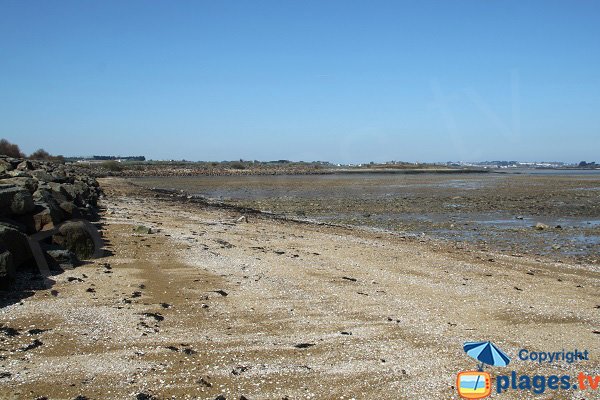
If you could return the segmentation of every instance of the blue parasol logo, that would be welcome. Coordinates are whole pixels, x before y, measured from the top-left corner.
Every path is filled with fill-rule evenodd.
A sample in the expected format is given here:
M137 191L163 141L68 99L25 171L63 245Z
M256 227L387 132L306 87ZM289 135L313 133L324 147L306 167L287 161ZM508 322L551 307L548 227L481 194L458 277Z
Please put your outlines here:
M478 370L482 371L484 364L503 367L507 366L511 361L509 357L493 343L489 341L484 342L465 342L463 347L465 352L471 357L477 360L481 363Z

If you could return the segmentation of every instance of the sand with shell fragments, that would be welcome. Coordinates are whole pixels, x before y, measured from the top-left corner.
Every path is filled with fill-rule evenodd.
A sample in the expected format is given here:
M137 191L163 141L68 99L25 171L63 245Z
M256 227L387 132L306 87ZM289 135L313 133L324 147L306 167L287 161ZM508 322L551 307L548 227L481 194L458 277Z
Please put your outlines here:
M510 369L527 374L600 373L600 335L592 332L600 328L600 272L589 266L550 263L545 260L486 253L384 233L273 220L256 216L236 224L239 214L156 197L119 179L104 179L103 234L111 255L53 277L55 285L0 310L0 325L14 329L0 332L0 399L75 399L128 399L145 398L246 399L456 399L455 374L477 366L462 350L463 341L491 340L516 359L517 350L554 351L574 348L591 350L590 361L541 367L534 363L515 360ZM592 399L583 392L548 392L538 398ZM498 398L531 399L531 392L509 391ZM153 229L151 234L135 234L132 229L140 223ZM507 370L487 368L497 374Z

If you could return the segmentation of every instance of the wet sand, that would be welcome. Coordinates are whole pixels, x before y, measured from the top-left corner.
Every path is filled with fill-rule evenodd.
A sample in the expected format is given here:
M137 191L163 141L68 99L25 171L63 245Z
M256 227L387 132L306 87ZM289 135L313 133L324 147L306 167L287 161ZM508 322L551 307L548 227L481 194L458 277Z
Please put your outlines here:
M103 201L103 232L111 255L54 277L55 285L0 309L0 325L17 330L15 336L0 332L0 389L0 397L10 399L37 398L72 399L79 395L92 399L135 399L141 392L159 398L239 399L241 395L249 399L457 399L454 387L457 372L476 368L476 363L462 352L463 341L493 340L515 360L509 369L528 374L600 373L598 346L600 270L592 264L557 263L546 257L517 256L391 233L274 220L265 216L248 216L248 222L235 223L241 214L150 192L119 179L106 179L101 181L108 198ZM557 351L574 348L591 350L590 361L541 367L515 358L521 347L536 351ZM585 392L559 390L538 398L581 399ZM523 391L508 391L502 398L529 399L533 394ZM140 223L153 229L151 234L135 234L132 229ZM506 373L506 369L487 369L495 373Z

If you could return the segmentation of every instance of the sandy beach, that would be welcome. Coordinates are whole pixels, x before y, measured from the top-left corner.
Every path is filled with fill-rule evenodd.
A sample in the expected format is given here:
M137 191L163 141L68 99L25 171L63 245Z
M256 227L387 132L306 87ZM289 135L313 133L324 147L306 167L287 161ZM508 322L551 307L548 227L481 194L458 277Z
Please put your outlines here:
M343 399L456 399L455 378L459 371L475 369L477 363L462 351L463 342L492 340L514 359L509 368L486 368L492 375L516 370L518 374L599 374L600 272L597 265L560 263L541 257L504 254L380 231L294 222L252 214L240 222L241 213L170 198L133 185L118 177L100 180L107 197L101 203L101 227L109 255L53 277L54 286L20 298L0 310L0 399L151 399L217 399ZM589 349L591 360L572 363L541 364L517 359L520 348L540 352ZM549 391L538 399L592 399L597 392ZM502 399L531 399L531 391L508 390ZM140 225L152 229L150 234L133 230Z

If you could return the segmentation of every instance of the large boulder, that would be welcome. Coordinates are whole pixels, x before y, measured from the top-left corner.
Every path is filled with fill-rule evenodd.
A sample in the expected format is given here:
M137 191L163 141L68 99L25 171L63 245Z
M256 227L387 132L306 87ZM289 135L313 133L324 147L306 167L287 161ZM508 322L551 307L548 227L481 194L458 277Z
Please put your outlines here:
M26 171L20 170L15 170L17 169L13 170L6 173L12 177L24 177L31 178L31 175Z
M64 201L59 204L59 205L66 219L79 219L83 217L83 215L80 210L73 202L69 201Z
M14 168L11 163L4 159L0 159L0 173L4 173L13 170Z
M31 176L39 181L47 182L51 182L53 179L52 175L51 175L46 171L43 169L40 169L32 171L30 173Z
M17 165L16 169L20 171L31 171L35 169L32 162L28 160L24 160Z
M0 213L4 215L12 215L10 214L22 215L32 211L34 208L34 202L31 193L27 190L17 186L3 185L0 188Z
M79 259L88 259L92 257L95 251L95 246L93 238L87 230L85 224L79 220L75 222L68 222L64 224L59 228L59 232L53 236L53 242L75 253Z
M45 250L46 259L48 263L50 269L57 270L73 269L80 264L80 262L75 253L69 250L62 249L57 246L49 249Z
M90 193L90 189L88 185L80 181L78 181L73 184L64 184L63 187L65 191L69 194L70 200L74 200L78 206L85 206L89 199Z
M56 198L57 198L57 194L61 197L63 201L68 199L69 200L73 200L70 197L69 193L67 192L62 184L55 182L48 182L47 186L53 193L55 197Z
M8 249L0 245L0 288L6 287L9 282L14 279L15 271L15 267L12 254Z
M11 253L15 267L17 268L32 258L32 254L27 237L26 235L19 230L16 226L5 223L0 223L0 245Z
M55 209L47 205L41 204L37 204L35 213L31 215L31 219L33 224L33 231L35 232L51 230L52 229L61 222L63 221L64 214L60 208ZM28 223L28 227L32 226Z
M5 185L11 185L21 187L26 189L32 194L37 190L38 186L38 182L34 179L30 177L12 177L6 179L0 180L0 184Z

